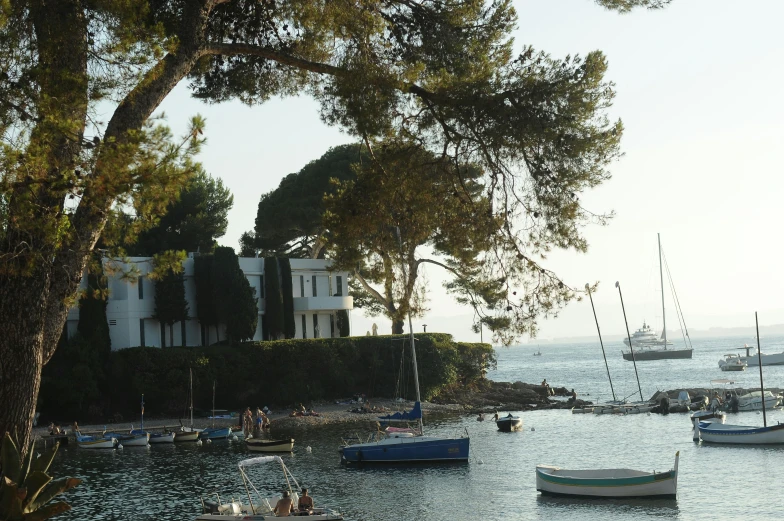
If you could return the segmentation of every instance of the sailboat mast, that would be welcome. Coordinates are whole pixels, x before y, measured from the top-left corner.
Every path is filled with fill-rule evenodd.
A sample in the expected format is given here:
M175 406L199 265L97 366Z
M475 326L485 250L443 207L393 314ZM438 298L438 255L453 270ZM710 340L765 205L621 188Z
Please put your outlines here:
M761 354L759 334L758 317L755 311L755 321L757 337L758 361L759 370L760 374L760 390L761 396L764 427L767 427L766 416L765 398L764 389L762 369Z
M417 402L420 402L420 409L421 407L421 401L418 374L417 358L416 357L415 341L410 310L408 316L410 334L410 338L412 353L412 360L414 369L415 385L416 396ZM422 416L420 413L419 421L420 433L423 433L423 425Z
M215 411L215 397L216 381L213 382L213 386L212 415L212 426L214 429Z
M193 428L193 403L192 372L192 368L189 369L190 377L190 392L189 390L190 398L190 421L191 431Z
M606 357L605 349L604 348L598 321L590 289L590 285L586 284L585 287L589 297L592 306L593 314L595 318L596 325L601 347L607 371L609 383L610 383L613 400L617 401L612 382Z
M660 271L660 283L661 289L662 309L663 329L664 349L667 349L666 322L665 309L664 289L663 280L663 269L662 262L661 247L660 234L657 233L659 255Z
M627 317L626 319L625 307L623 302L622 293L619 281L616 281L615 286L619 290L619 294L621 302L627 336L629 342L629 346L634 366L635 374L637 380L640 397L643 402L644 400L643 394L642 392L636 365L636 359L634 354L633 345L629 331Z

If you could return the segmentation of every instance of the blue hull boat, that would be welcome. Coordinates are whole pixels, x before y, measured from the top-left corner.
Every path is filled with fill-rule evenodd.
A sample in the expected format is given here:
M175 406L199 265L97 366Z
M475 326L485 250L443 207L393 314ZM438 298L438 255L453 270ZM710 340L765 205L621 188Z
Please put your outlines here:
M203 440L208 439L228 439L231 435L231 427L226 427L224 428L207 428L202 431L199 438Z
M349 463L387 463L410 462L463 461L468 461L470 440L468 437L456 438L442 438L430 436L415 436L402 434L388 437L379 441L349 445L340 448L343 461Z

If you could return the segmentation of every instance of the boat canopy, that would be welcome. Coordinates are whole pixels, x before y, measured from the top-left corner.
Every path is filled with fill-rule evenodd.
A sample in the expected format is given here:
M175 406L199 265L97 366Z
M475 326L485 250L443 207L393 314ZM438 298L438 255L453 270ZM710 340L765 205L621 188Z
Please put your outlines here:
M378 418L379 420L388 421L403 421L416 420L422 418L422 413L420 401L416 401L412 410L408 412L398 412L393 414Z
M281 457L277 456L263 456L242 460L238 463L239 467L246 467L259 464L277 462L282 463Z

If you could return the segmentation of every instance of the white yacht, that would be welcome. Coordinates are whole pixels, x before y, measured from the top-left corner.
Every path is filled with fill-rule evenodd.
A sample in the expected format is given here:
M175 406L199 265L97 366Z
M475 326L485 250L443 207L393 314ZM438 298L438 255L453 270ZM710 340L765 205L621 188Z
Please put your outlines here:
M636 348L639 347L658 347L668 345L672 345L672 342L666 341L662 338L659 337L651 327L651 326L644 322L641 328L637 329L631 337L632 346ZM624 337L623 342L628 347L629 345L629 339Z
M752 350L756 348L745 343L743 347L745 350L747 355L739 357L741 361L746 362L750 366L760 366L760 356ZM784 352L780 353L770 354L761 353L762 366L775 365L784 365Z

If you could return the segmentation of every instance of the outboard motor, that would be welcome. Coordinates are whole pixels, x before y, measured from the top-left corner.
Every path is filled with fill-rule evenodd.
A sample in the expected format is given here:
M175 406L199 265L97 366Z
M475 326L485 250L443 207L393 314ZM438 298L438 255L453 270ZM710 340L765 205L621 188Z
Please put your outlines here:
M731 412L735 413L739 412L739 401L737 397L738 396L732 396L729 402L730 406L730 408L729 406Z
M665 396L661 398L660 403L660 414L665 415L669 414L670 410L670 400L668 396Z
M219 506L216 502L208 500L204 500L203 503L203 514L219 514Z

